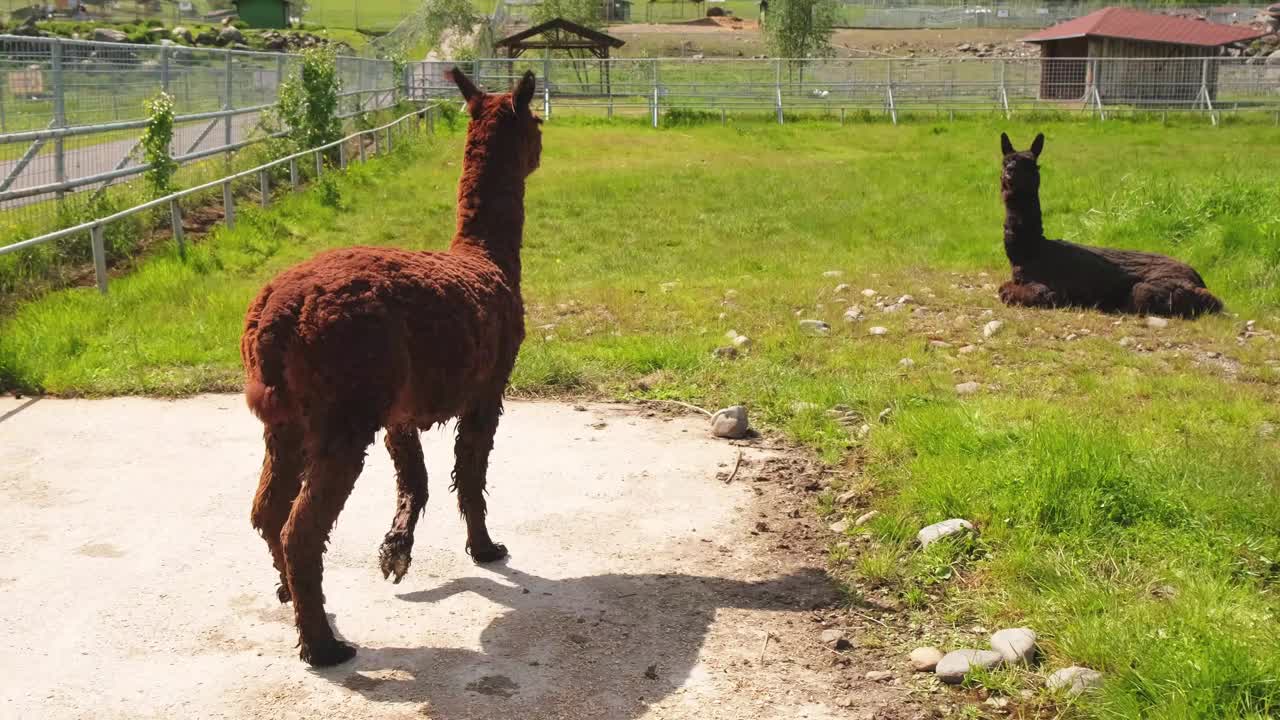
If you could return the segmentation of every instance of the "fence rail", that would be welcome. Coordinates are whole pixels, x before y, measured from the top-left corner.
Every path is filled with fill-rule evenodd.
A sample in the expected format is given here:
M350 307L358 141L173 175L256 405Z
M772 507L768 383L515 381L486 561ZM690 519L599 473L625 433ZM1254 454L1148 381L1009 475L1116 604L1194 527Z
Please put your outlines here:
M725 59L616 59L604 60L486 59L463 63L482 86L504 90L527 69L537 74L544 115L563 107L612 115L616 112L646 113L656 127L663 112L671 110L732 111L772 111L781 122L787 113L803 111L842 112L848 110L882 112L895 121L900 111L986 111L1010 114L1028 110L1088 112L1104 118L1109 112L1133 109L1205 113L1215 123L1222 108L1280 111L1280 68L1235 58L1166 59L955 59L875 58L869 59L777 60ZM408 66L409 96L416 99L450 97L456 90L443 74L452 62L421 62Z
M397 132L402 137L409 132L420 132L424 121L428 132L434 133L434 106L427 105L381 126L356 132L332 143L279 158L255 167L153 200L104 217L1 247L0 256L21 251L54 241L87 233L95 266L95 279L99 291L105 294L108 289L108 280L104 236L110 224L153 209L164 208L169 211L175 240L180 252L185 252L181 200L212 190L221 189L225 224L234 227L236 202L233 183L245 179L257 179L259 201L264 208L271 202L271 170L288 167L291 188L297 188L303 162L313 165L316 178L322 174L327 161L343 170L355 156L364 162L368 153L368 139L373 139L373 153L393 149ZM348 148L353 143L357 145L357 155L350 158Z
M0 35L0 210L9 222L37 223L58 213L56 205L42 200L76 201L75 191L93 189L95 196L112 183L146 171L135 150L146 119L144 100L164 90L174 97L176 117L172 153L179 162L190 162L242 148L269 136L262 126L263 113L275 106L281 82L298 69L301 56L277 53L109 43ZM390 61L340 56L337 62L343 88L341 116L393 106L401 83Z

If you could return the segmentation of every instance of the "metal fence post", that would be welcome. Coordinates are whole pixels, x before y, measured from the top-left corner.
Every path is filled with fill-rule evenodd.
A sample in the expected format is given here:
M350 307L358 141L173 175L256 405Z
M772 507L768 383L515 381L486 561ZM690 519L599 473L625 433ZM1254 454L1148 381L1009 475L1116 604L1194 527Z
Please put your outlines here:
M314 153L316 176L317 181L321 178L323 165L323 159L322 154L318 149Z
M65 79L63 69L63 46L60 38L54 37L52 41L51 50L51 67L54 96L53 108L55 128L61 128L66 126L65 106ZM58 183L66 181L65 160L65 140L61 135L54 139L54 152L55 178ZM60 202L64 196L64 192L60 190L57 194L57 198Z
M338 144L339 166L340 169L345 170L347 166L347 155L345 142Z
M224 206L225 224L228 228L234 228L236 215L235 212L234 199L231 182L229 181L223 183L222 189Z
M365 75L364 68L364 64L362 60L357 60L357 88L355 97L356 99L356 112L360 113L364 111L363 100L363 94L365 83L364 79Z
M551 98L549 88L548 86L544 84L544 118L549 121L551 118Z
M782 96L781 92L782 80L782 60L777 58L774 62L775 68L775 106L777 123L781 125L784 121L783 117Z
M660 82L659 75L659 68L657 59L653 59L651 63L652 89L651 109L652 121L652 127L657 128L659 124L658 120L659 110L659 86Z
M161 46L161 87L163 92L168 94L170 85L170 55L168 46Z
M260 203L261 207L265 208L269 207L270 203L269 171L265 169L259 171L260 195Z
M893 94L893 61L891 60L886 62L886 101L893 125L897 125L896 106Z
M105 249L105 228L101 223L91 227L91 244L95 270L95 278L100 294L108 294L108 282Z
M174 239L177 245L180 257L185 259L186 253L184 231L182 220L181 210L178 200L169 200L172 230Z
M224 110L229 111L233 109L233 54L228 49L225 53L225 70L224 89L225 97ZM233 141L233 116L229 114L224 117L224 146L230 146ZM227 151L226 158L229 163L231 159L231 152Z

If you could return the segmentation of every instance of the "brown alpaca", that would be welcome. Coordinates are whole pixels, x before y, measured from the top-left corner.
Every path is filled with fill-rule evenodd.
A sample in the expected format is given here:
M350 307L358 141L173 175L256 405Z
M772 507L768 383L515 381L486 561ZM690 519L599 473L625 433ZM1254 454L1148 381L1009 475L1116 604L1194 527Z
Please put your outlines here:
M1006 210L1004 244L1014 278L999 289L1004 304L1054 308L1071 306L1097 309L1102 311L1192 317L1222 310L1222 303L1208 291L1202 278L1191 266L1159 254L1084 246L1044 237L1040 210L1038 158L1044 146L1043 133L1036 137L1029 151L1016 152L1006 134L1002 134L1003 169L1000 186Z
M536 82L527 72L510 95L481 93L456 67L451 75L466 100L470 117L458 196L457 231L447 253L358 247L327 252L281 273L263 289L248 310L241 346L248 405L265 426L266 456L250 519L267 543L280 578L279 600L293 601L302 659L314 666L336 665L353 657L356 649L336 638L326 619L322 589L323 555L330 532L363 467L364 453L382 427L396 469L398 501L391 527L380 548L381 572L399 582L409 567L416 523L428 499L427 477L418 431L458 418L453 484L467 529L466 549L477 563L505 558L507 549L490 538L486 527L485 472L502 408L502 396L524 335L520 256L526 179L539 165L541 146L540 120L529 110Z

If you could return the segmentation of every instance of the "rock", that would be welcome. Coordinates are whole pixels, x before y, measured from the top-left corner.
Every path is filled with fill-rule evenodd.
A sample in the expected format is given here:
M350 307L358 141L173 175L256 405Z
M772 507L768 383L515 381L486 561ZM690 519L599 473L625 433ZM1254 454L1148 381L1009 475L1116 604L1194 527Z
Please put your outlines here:
M909 659L914 670L918 672L933 672L939 662L943 657L943 653L936 647L927 646L915 649L909 654Z
M211 30L203 30L194 39L194 44L207 46L217 44L219 35Z
M815 411L821 409L819 405L809 402L797 401L792 404L791 408L794 413L798 414Z
M288 41L286 37L280 35L276 35L265 39L264 46L267 49L273 51L285 51L288 47Z
M863 320L865 316L861 307L857 306L851 306L843 313L843 318L846 323L853 323Z
M1037 634L1027 627L999 630L990 637L990 644L993 650L1001 654L1006 664L1023 665L1029 665L1035 657Z
M983 704L998 710L1004 710L1010 703L1009 699L1004 697L992 696L987 699Z
M1130 347L1135 344L1135 340L1131 337L1126 336L1126 337L1121 338L1118 344L1122 347Z
M896 304L901 305L905 305L909 304L914 303L914 298L911 294L906 294L901 296L897 299Z
M852 288L849 284L845 283L840 283L833 289L833 293L840 294L848 291Z
M981 390L981 385L976 382L970 381L955 385L955 390L958 395L969 395L977 393Z
M960 347L957 354L970 354L977 351L978 347L974 345L971 344Z
M170 32L170 37L176 40L180 40L189 44L193 42L193 36L190 30L184 26L175 26Z
M745 437L749 429L748 415L745 406L733 406L718 411L713 417L711 422L713 434L718 437L734 439Z
M1096 670L1079 666L1073 666L1056 671L1046 679L1046 687L1052 692L1063 692L1069 696L1077 696L1091 689L1099 687L1102 682L1102 674Z
M1273 422L1264 421L1259 426L1257 431L1258 437L1265 439L1269 439L1275 436L1277 431L1277 427Z
M971 670L980 668L989 670L998 667L1002 661L1001 655L997 652L986 650L964 649L950 652L943 656L938 662L935 669L935 674L942 682L950 684L960 684Z
M1267 58L1265 63L1267 67L1280 67L1280 48L1270 54Z
M899 362L899 366L905 369L908 369L914 367L915 363L911 358L902 358Z
M868 331L870 335L877 336L883 336L887 335L890 331L886 328L881 326L873 326Z
M994 320L987 323L986 324L983 329L983 334L984 338L991 338L1001 330L1003 326L1003 321Z
M930 340L929 343L929 347L935 349L947 349L952 347L951 343L941 340Z
M859 495L859 492L855 490L849 490L839 495L836 499L837 503L844 505L849 503L856 499Z
M976 532L973 525L964 519L951 519L930 525L920 530L917 535L917 540L921 547L926 547L940 539L955 536L967 532Z
M739 355L737 347L727 346L716 348L713 352L713 357L720 359L734 359Z
M868 289L863 290L861 294L865 297L872 298L876 296L877 292L873 289Z
M858 527L862 526L874 519L880 515L879 511L872 510L859 516L853 524Z
M1168 319L1152 316L1146 318L1146 324L1148 328L1161 329L1167 327L1169 323Z
M733 346L741 350L746 350L750 348L753 342L746 336L739 335L733 338Z
M91 39L98 42L125 43L129 39L125 32L108 28L95 28Z
M847 530L849 526L847 519L843 519L829 525L829 529L834 533L839 534L844 534Z
M882 312L889 313L895 313L904 308L905 305L898 303L887 305L882 308Z
M218 46L222 46L244 42L244 37L240 30L232 26L226 26L218 33L217 42Z
M818 336L824 336L830 333L830 326L824 321L812 319L800 320L799 324L802 331L808 334Z
M828 629L821 632L820 641L825 645L836 650L844 650L852 647L853 645L849 640L843 630L837 629Z
M842 271L838 270L830 270L826 271L822 274L824 278L836 278L842 276Z
M882 682L890 680L894 677L892 671L882 670L878 671L870 671L865 674L865 679L875 682Z

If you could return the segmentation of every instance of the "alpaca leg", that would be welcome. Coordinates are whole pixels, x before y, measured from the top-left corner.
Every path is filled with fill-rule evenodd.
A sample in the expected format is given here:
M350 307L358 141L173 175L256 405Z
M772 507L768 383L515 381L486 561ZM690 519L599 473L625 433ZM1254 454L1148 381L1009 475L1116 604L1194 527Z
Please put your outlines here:
M396 469L397 479L397 508L390 530L385 537L379 552L380 566L385 579L394 574L394 583L399 583L409 568L416 524L428 500L428 478L417 427L388 428L385 443Z
M456 460L453 485L458 494L459 509L467 524L467 551L476 563L494 562L507 556L507 549L490 538L486 524L487 504L484 498L488 460L502 407L500 398L461 417L459 424L455 452Z
M282 539L287 566L287 576L295 610L295 620L299 633L300 658L315 667L341 664L355 655L355 648L336 639L326 619L322 589L323 557L330 532L363 466L364 452L372 438L371 432L367 437L322 437L308 444L308 462L305 481L282 533Z
M286 574L286 563L281 538L281 532L300 488L304 459L301 433L296 426L268 426L264 433L266 451L259 486L254 499L251 515L252 526L261 533L267 544L280 579L277 596L281 603L289 603L290 595Z
M1057 306L1057 296L1048 286L1036 282L1026 283L1019 283L1012 280L1003 284L999 291L1000 300L1007 305L1018 305L1030 307L1042 307L1051 308Z

